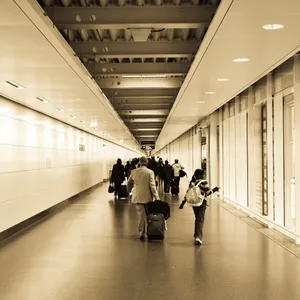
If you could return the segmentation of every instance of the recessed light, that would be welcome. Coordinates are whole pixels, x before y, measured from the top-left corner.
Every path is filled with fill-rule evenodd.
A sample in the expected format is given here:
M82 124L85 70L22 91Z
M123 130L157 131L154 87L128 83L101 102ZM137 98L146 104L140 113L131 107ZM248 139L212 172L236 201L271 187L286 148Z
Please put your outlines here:
M81 120L79 121L84 124L86 122Z
M208 91L210 92L205 92L205 94L210 95L216 94L216 92L214 92Z
M245 58L236 58L232 60L235 62L247 62L251 59Z
M60 108L57 108L57 110L61 111L59 112L64 112L64 109Z
M76 116L72 115L68 115L72 118L76 118Z
M282 24L266 24L262 26L264 28L262 29L269 30L276 30L283 29L284 27L284 25Z
M14 81L6 81L6 83L7 83L18 89L27 89L25 87Z
M217 81L223 82L228 81L230 80L227 78L218 78Z
M36 98L44 103L49 103L49 100L48 100L43 97L36 97Z
M98 122L97 121L93 121L91 122L90 123L90 127L97 127L98 126Z

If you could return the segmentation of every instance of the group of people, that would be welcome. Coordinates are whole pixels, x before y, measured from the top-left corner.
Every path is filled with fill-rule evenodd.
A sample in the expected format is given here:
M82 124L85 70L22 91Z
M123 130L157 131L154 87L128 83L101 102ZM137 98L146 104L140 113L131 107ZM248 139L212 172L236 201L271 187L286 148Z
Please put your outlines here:
M164 192L168 194L170 193L171 184L179 189L180 177L180 172L185 168L180 164L177 158L172 166L166 159L164 163L162 158L158 158L158 161L155 160L155 156L148 159L147 168L154 172L155 181L156 185L164 186ZM132 170L136 169L140 166L139 159L135 158L131 162L128 160L125 166L123 166L121 159L118 159L112 170L111 180L114 184L115 190L115 198L117 198L119 193L120 187L123 182L130 177Z
M127 186L128 192L132 192L132 197L131 201L136 204L136 208L138 216L138 228L141 240L145 239L147 233L146 214L146 210L145 205L149 202L160 199L157 189L157 184L156 177L164 181L165 189L165 193L170 187L169 185L172 179L179 186L180 176L180 172L183 168L176 159L172 167L166 160L164 164L161 158L157 163L153 157L148 160L145 156L138 159L133 159L131 163L127 162L125 168L122 164L121 158L117 160L117 164L114 165L111 178L115 185L115 188L122 184L126 176L128 179ZM201 205L192 207L195 215L194 238L195 245L202 245L204 218L207 205L206 197L219 190L218 186L211 190L208 185L208 183L204 178L204 171L201 169L196 169L188 187L199 186L201 192L204 196L205 199ZM185 198L178 208L182 210L186 202Z

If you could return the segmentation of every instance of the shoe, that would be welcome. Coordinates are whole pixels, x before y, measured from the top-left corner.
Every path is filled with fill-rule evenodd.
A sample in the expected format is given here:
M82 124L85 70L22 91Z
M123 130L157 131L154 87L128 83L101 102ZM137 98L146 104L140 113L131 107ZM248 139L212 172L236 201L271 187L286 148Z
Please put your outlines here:
M144 241L145 240L145 236L143 235L141 235L140 238L141 241Z
M195 238L195 240L194 244L197 245L202 245L202 240L201 242L200 238Z

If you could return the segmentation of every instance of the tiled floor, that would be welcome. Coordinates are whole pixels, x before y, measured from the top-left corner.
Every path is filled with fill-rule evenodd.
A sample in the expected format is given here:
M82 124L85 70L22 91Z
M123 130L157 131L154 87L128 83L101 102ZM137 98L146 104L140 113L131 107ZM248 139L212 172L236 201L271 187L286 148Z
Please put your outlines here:
M107 186L103 185L81 197L67 208L8 242L0 248L0 300L146 300L150 299L179 300L190 299L217 300L265 300L300 299L300 259L213 201L207 211L205 227L204 245L200 247L193 246L193 216L191 208L187 207L178 211L179 198L168 195L163 198L169 202L172 208L172 214L164 242L140 242L137 236L137 218L134 205L125 200L115 203L107 193Z

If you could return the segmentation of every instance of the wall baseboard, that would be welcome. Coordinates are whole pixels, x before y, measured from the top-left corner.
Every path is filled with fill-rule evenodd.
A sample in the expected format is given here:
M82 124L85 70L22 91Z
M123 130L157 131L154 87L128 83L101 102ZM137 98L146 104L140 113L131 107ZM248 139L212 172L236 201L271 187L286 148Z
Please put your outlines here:
M0 233L0 245L6 242L11 238L23 232L36 225L51 215L60 211L86 193L100 186L104 181L102 181L91 187L67 199L66 199L59 203L23 221L1 232Z

